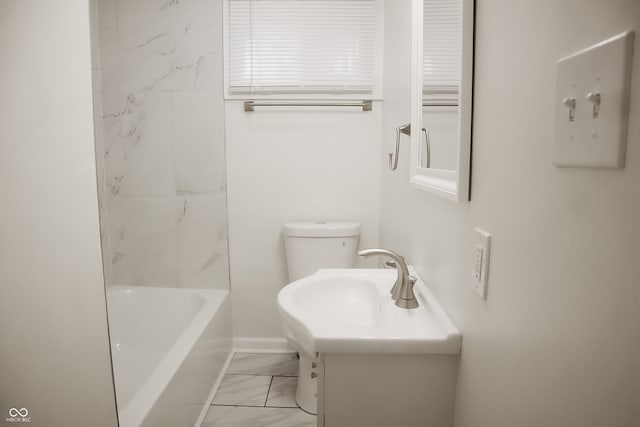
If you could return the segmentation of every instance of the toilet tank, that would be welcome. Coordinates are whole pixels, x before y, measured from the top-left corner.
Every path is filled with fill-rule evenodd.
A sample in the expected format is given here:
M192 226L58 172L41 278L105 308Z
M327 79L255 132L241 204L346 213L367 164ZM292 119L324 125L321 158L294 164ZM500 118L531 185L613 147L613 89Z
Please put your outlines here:
M314 223L308 222L290 222L284 224L284 236L289 278L289 283L312 274L322 268L351 268L355 266L360 228L360 224L356 222L318 222Z

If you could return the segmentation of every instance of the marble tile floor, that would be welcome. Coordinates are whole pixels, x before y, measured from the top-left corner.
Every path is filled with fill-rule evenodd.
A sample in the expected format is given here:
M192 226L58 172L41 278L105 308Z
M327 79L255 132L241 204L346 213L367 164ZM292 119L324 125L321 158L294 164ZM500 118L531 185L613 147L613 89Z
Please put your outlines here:
M316 427L316 416L309 414L297 407L295 400L295 393L298 371L298 361L295 353L283 354L259 353L235 353L201 427Z

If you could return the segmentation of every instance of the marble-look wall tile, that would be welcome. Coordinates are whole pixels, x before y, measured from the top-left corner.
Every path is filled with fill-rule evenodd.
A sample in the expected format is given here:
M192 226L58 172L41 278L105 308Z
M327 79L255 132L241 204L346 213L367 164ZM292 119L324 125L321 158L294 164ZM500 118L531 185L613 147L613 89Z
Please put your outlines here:
M227 234L226 203L226 193L210 193L206 194L185 195L176 197L176 212L178 224L179 264L179 286L186 287L225 289L229 288L229 268Z
M101 75L100 80L103 92L116 87L116 81L119 75L119 51L116 0L97 0L99 47L98 52L100 57Z
M105 233L103 238L101 240L102 260L103 266L103 270L104 284L106 288L114 284L114 280L113 269L110 258L111 254L110 245L108 238L108 234ZM100 225L102 227L107 228L107 224L105 218L105 223ZM107 211L105 210L99 215L103 215L106 217Z
M215 57L222 53L222 1L196 0L182 0L172 6L170 16L170 31L173 49L171 68L172 75L170 84L171 90L215 90L222 87L222 81L220 72L210 72L218 69L222 70L222 61Z
M120 187L120 194L130 196L147 196L174 195L176 186L173 171L172 128L171 119L172 114L171 103L171 93L159 92L154 92L130 94L128 98L125 112L121 118L121 126L124 167L124 172Z
M108 215L107 196L105 174L105 162L103 154L102 156L104 142L103 141L103 134L101 100L101 93L97 91L94 95L94 139L96 154L96 169L98 193L98 205L101 247L105 285L109 285L113 284L113 278L111 261L110 256L111 252L109 239L108 224ZM94 82L99 82L99 80L94 80Z
M103 154L107 221L104 241L115 284L229 288L229 279L225 182L224 120L222 45L222 2L206 0L98 0L99 52L102 101L102 148L97 151Z
M96 159L96 173L98 192L98 209L103 268L105 285L112 284L112 272L110 258L110 253L108 233L107 211L108 213L105 186L105 163L103 154L104 146L104 137L102 115L102 97L100 55L99 20L98 11L98 4L97 0L90 0L90 26L91 48L92 76L94 136Z
M120 50L117 39L117 35L100 31L100 51L101 73L101 78L102 90L106 93L112 91L118 90L120 83L120 71L121 69Z
M90 45L91 53L92 77L93 93L100 92L102 89L100 83L101 79L100 72L100 43L98 27L99 29L99 22L97 0L90 0L89 4L90 14ZM97 104L99 106L99 102L94 100L94 111Z
M169 9L174 0L117 0L118 34L121 46L131 48L142 45L160 34L167 33L169 26Z
M121 195L121 188L125 173L124 160L124 146L121 138L119 129L109 128L106 120L104 124L107 124L104 128L105 136L104 156L105 162L105 190L108 195L113 197ZM113 139L106 136L112 131L119 133Z
M119 89L127 93L134 93L147 92L155 90L165 90L170 80L170 66L171 62L169 34L166 31L153 37L143 44L135 47L124 47L120 46L119 54L119 66L118 85Z
M131 235L128 222L128 208L127 199L122 197L115 197L107 196L107 225L109 245L108 248L112 274L112 284L121 285L134 285L133 264L133 257L131 245Z
M169 14L173 0L118 0L118 33L120 77L119 89L127 93L136 93L146 91L162 89L169 76L172 48L169 27Z
M101 43L100 47L102 48L102 43L107 39L103 36L108 33L113 34L117 41L117 0L97 0L97 7L98 29L100 36Z
M110 196L116 196L120 195L121 186L125 174L124 153L124 142L122 130L122 120L126 111L125 102L115 91L106 89L102 94L103 112L102 116L103 138L103 155L105 163L105 171L106 193Z
M190 193L217 192L224 190L225 170L224 131L224 106L221 99L214 97L210 92L174 92L173 97L173 139L176 186L178 193L186 192Z
M195 85L197 89L210 90L219 95L219 99L223 100L224 94L224 78L223 55L223 50L221 49L204 56L200 62L199 74L196 76Z
M177 225L175 215L175 202L174 197L128 197L128 216L131 232L131 242L133 257L133 272L135 285L177 287L178 251Z
M95 75L97 68L94 72L93 81L94 88L93 97L93 110L94 132L94 140L96 160L96 174L98 190L98 204L101 211L106 210L106 191L104 191L105 185L105 160L103 155L104 149L104 127L102 117L102 94L98 87L100 79ZM106 231L101 225L101 234L104 234ZM103 217L101 215L100 220L102 226Z

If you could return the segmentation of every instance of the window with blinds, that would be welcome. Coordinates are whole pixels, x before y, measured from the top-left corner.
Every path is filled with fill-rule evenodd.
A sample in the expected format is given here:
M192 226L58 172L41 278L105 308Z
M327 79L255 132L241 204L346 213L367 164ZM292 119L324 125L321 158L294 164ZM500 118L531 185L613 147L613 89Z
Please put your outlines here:
M376 70L377 64L376 50L379 34L376 0L227 0L227 86L230 94L325 94L340 93L344 94L373 93L377 78Z
M425 94L457 94L459 90L461 74L461 0L424 0L423 19L423 90Z

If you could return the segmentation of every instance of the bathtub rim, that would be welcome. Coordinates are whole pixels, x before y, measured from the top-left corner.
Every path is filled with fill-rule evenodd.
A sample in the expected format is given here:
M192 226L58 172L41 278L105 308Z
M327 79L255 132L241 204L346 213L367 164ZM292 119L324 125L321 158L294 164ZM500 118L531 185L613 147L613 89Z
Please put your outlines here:
M120 427L132 427L141 425L168 385L189 353L193 348L211 321L228 297L229 289L172 288L145 286L112 285L107 290L107 309L109 308L108 301L110 294L129 291L145 293L159 292L164 293L178 293L189 292L203 297L206 301L193 317L177 340L173 342L171 347L152 371L147 379L133 395L127 404L123 406L118 405L118 415Z

